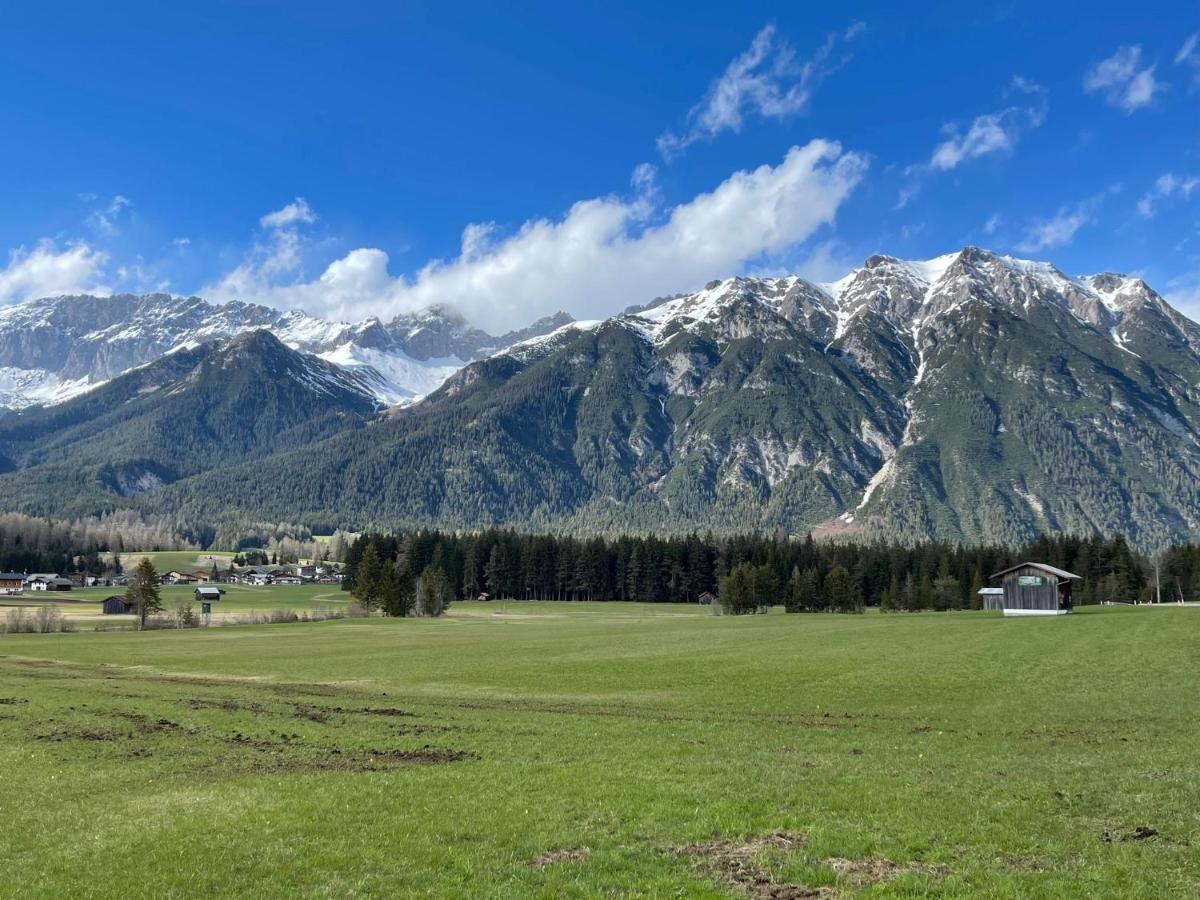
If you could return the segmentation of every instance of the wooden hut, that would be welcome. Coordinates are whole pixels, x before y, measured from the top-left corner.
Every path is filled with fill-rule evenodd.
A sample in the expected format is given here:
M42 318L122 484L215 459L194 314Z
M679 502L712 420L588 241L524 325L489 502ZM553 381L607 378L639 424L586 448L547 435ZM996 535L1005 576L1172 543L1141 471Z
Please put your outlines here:
M991 580L1002 579L1002 608L1005 616L1061 615L1070 613L1072 608L1071 582L1081 577L1046 564L1025 562L992 575Z
M102 604L102 614L127 614L135 612L135 605L122 595L112 595L105 599Z
M982 602L981 608L985 610L1001 610L1003 606L1004 589L995 587L986 587L980 589L978 593Z

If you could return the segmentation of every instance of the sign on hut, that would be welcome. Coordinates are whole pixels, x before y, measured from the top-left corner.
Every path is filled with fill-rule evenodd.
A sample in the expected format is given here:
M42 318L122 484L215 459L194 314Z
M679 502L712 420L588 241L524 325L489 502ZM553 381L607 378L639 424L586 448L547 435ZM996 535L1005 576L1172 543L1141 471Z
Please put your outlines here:
M992 580L1002 579L1002 592L1001 605L1005 616L1059 615L1070 613L1073 607L1071 585L1072 580L1079 580L1079 576L1046 564L1026 562L991 575Z

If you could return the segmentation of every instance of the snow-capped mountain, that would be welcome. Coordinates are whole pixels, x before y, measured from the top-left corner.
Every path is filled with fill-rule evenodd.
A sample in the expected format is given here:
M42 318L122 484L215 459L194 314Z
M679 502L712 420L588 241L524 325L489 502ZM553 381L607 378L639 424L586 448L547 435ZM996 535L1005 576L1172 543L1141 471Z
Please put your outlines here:
M876 255L838 281L819 285L798 277L726 279L598 322L575 322L511 346L452 375L441 388L371 430L369 442L341 434L294 461L323 477L339 477L340 493L321 510L347 522L438 523L454 527L506 522L592 530L764 529L854 531L898 538L1017 541L1045 531L1123 533L1145 547L1200 534L1200 330L1139 279L1110 273L1073 278L1051 265L969 248L931 260L911 261ZM193 489L211 500L213 516L228 508L267 518L316 513L265 502L248 504L205 476Z
M876 256L834 283L816 284L799 277L730 278L593 322L549 321L491 342L436 309L418 320L360 323L307 344L360 390L388 403L425 395L385 417L327 419L331 435L306 444L293 432L275 455L244 467L223 464L182 477L139 495L139 507L218 521L233 517L354 527L435 524L459 528L501 523L598 531L711 529L860 532L889 537L1016 542L1046 531L1122 533L1144 548L1200 536L1200 326L1176 311L1140 279L1113 273L1070 277L1054 266L969 248L928 261ZM70 444L43 409L36 443L24 440L25 414L6 416L13 438L0 451L19 470L5 477L31 513L82 513L113 504L110 481L77 464L46 470L49 451ZM136 485L158 470L140 457L130 460ZM74 400L60 408L83 415Z
M287 346L357 370L363 382L371 384L379 401L387 404L406 403L429 392L468 361L507 345L509 336L494 337L472 327L450 309L440 308L402 315L386 323L374 318L354 323L328 321L297 311L281 311L255 304L235 301L216 306L195 297L154 295L64 296L41 299L0 309L0 407L12 409L58 403L103 384L118 375L179 349L266 328ZM513 340L561 325L565 313L512 335Z

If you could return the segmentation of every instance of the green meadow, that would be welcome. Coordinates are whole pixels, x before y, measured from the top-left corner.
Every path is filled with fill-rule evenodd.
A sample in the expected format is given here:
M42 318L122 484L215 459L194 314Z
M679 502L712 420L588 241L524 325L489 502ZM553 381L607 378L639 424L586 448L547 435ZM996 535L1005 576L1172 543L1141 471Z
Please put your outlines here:
M219 601L212 603L212 622L220 625L245 613L267 614L277 609L290 609L299 614L323 607L331 609L346 608L351 597L336 585L278 585L260 586L229 584L217 584L224 593ZM40 606L53 605L80 630L93 630L96 625L112 626L133 623L133 615L103 615L101 609L102 601L109 596L125 594L124 587L83 588L61 593L29 593L12 597L0 597L0 618L12 607L36 608ZM179 601L191 602L195 611L200 612L200 604L194 601L195 585L161 586L160 591L165 613L172 613Z
M176 551L132 552L121 555L121 562L124 569L129 572L144 558L151 560L160 575L173 571L190 573L195 572L209 573L215 563L220 570L229 569L234 557L233 553L192 550Z
M171 631L0 636L0 896L133 896L738 897L971 896L1020 897L1179 897L1200 895L1200 697L1196 681L1200 610L1189 608L1088 608L1055 620L1007 620L991 613L717 616L686 606L514 603L458 603L440 620L344 619L331 622Z

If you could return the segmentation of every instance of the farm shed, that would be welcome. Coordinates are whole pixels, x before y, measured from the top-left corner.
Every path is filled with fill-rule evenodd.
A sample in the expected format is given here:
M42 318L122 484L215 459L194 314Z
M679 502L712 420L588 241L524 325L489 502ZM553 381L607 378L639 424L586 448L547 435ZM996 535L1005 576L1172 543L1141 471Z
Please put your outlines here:
M53 575L38 574L30 577L26 580L25 585L30 591L71 591L74 587L74 583L68 579Z
M113 595L108 597L103 601L101 610L103 614L126 614L135 612L134 605L124 595Z
M1043 563L1025 562L993 574L991 580L1002 579L1002 608L1005 616L1060 615L1071 612L1072 602L1071 582L1081 577L1074 574Z
M203 586L195 589L194 596L196 601L219 601L223 591L217 587Z
M1004 593L1003 588L998 588L992 587L979 589L978 594L982 601L982 609L987 610L999 610L1003 608L1002 600Z

